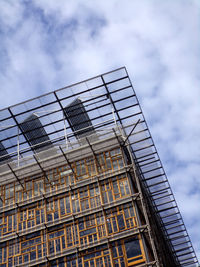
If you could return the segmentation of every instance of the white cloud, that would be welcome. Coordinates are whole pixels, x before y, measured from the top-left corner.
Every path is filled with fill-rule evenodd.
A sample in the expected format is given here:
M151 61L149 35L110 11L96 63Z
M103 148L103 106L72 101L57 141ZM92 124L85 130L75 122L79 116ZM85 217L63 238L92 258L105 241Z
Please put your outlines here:
M23 9L23 5L20 4L20 2L8 0L9 1L2 0L0 6L1 4L1 9L0 14L1 14L0 18L1 26L1 30L6 31L13 28L17 28L15 27L18 26L22 19Z

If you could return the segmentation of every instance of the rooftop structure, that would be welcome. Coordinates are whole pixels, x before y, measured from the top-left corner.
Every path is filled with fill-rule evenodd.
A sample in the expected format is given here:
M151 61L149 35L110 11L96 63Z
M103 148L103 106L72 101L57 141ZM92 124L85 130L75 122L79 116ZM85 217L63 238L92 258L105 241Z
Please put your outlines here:
M69 124L75 135L76 136L80 138L86 136L91 133L94 132L94 127L93 127L90 119L82 102L79 98L76 98L71 104L64 108L64 113L65 117L68 121Z
M0 143L0 162L2 162L9 159L10 157L3 145Z
M20 129L22 130L23 134L28 142L35 152L39 151L44 147L49 146L51 143L49 138L40 121L38 117L38 115L33 113L20 124Z
M183 266L198 267L198 261L156 149L125 67L118 69L35 98L0 111L0 262L0 266L93 266L164 266L168 267Z

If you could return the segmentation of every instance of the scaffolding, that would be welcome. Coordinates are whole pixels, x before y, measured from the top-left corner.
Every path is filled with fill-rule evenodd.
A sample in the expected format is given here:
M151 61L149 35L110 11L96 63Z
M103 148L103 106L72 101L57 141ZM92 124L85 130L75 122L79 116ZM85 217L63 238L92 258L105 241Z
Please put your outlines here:
M147 245L144 250L150 247L152 258L143 257L139 266L163 266L158 263L168 259L164 258L170 256L172 266L199 266L194 250L165 173L131 82L125 67L115 70L72 85L10 107L0 111L0 185L5 185L9 182L16 181L18 187L28 195L29 191L22 180L28 176L40 177L41 172L45 182L51 188L50 192L40 191L32 198L27 198L22 202L18 201L3 207L2 194L0 200L1 213L16 211L22 212L24 206L34 203L40 203L42 208L48 206L54 195L62 195L68 191L73 203L73 194L81 187L97 184L100 189L104 180L125 173L129 178L134 177L133 184L137 191L115 203L112 207L137 202L137 211L143 215L143 223L138 224L136 228L122 232L115 236L109 237L107 227L105 237L92 245L82 245L75 233L77 220L81 220L81 216L89 216L94 213L103 218L104 222L108 219L107 211L111 206L106 204L78 215L69 214L62 222L61 218L52 224L45 219L35 228L11 232L8 236L1 238L1 243L12 241L17 251L17 240L33 232L38 232L44 247L49 234L48 229L63 223L69 223L69 228L73 237L74 247L59 255L43 255L37 264L43 266L47 266L57 258L66 257L64 261L76 259L76 265L84 258L84 251L89 250L96 246L105 246L106 250L111 251L116 240L121 241L121 246L125 246L124 239L130 236L138 236L138 240L144 240ZM124 168L109 173L103 173L99 155L105 151L109 151L116 147L120 148L127 157ZM88 180L78 181L75 164L74 162L85 157L92 157L96 163L97 173ZM49 172L50 169L67 164L68 168L64 170L73 182L66 187L58 187ZM81 105L84 105L84 129L80 127L76 117ZM24 266L19 261L15 266ZM107 259L102 253L105 265ZM69 117L70 111L73 115L74 119ZM42 209L37 208L42 214Z

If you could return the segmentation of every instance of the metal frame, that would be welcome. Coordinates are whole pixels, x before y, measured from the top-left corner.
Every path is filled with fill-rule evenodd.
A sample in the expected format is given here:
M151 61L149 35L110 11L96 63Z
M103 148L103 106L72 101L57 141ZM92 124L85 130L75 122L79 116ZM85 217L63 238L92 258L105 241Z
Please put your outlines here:
M65 107L78 97L82 97L84 105L96 132L106 129L104 127L116 127L116 124L121 127L124 133L124 143L131 149L135 164L137 168L137 174L142 185L148 197L148 200L156 214L158 220L166 241L169 245L170 249L178 262L178 266L198 266L198 261L193 248L181 215L169 184L164 170L137 98L125 66L113 71L105 73L82 82L71 85L41 96L1 110L0 112L0 130L0 139L2 144L11 157L8 161L9 167L13 170L12 164L18 160L18 164L14 165L20 167L20 161L29 156L37 155L24 134L20 126L23 121L33 113L41 114L39 118L53 145L59 148L60 143L67 143L76 140L76 136L71 127L70 122L63 119L63 112ZM5 165L5 161L2 161L0 156L0 168ZM115 114L115 119L112 118Z

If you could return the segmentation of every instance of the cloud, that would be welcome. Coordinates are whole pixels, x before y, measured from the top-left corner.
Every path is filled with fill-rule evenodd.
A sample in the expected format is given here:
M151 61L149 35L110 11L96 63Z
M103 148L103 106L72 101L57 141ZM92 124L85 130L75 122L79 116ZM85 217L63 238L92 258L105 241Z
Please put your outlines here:
M0 36L1 40L0 49L1 60L0 67L0 98L5 100L0 104L2 108L17 103L50 91L113 69L122 66L126 66L140 101L155 142L167 173L181 211L186 222L187 228L199 256L200 256L200 249L197 244L199 237L196 233L200 223L199 202L199 173L200 143L199 139L200 131L199 116L200 118L199 61L200 52L199 25L198 19L200 5L199 1L191 0L162 1L156 0L93 1L89 0L83 1L48 0L22 1L2 0L0 14Z

